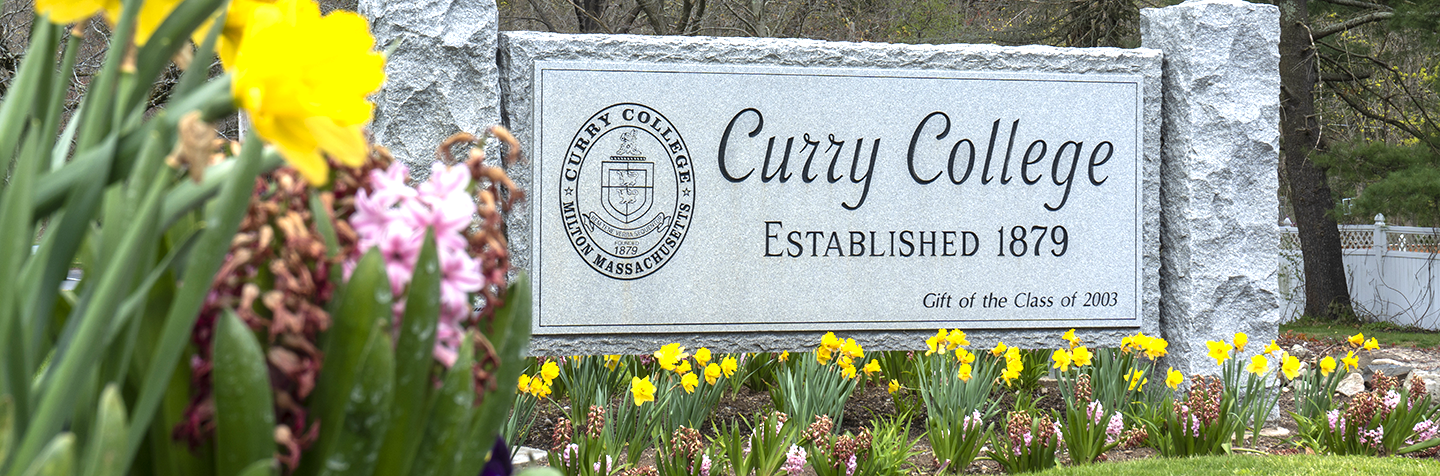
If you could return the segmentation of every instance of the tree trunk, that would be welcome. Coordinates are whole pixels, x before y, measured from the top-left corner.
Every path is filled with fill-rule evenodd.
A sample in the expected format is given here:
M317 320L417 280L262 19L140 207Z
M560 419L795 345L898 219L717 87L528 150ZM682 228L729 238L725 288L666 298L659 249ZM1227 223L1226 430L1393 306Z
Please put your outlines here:
M1295 214L1294 221L1298 229L1304 263L1306 300L1305 315L1329 320L1353 317L1343 263L1337 222L1326 213L1335 206L1325 172L1307 157L1322 144L1314 109L1314 89L1318 75L1315 62L1315 54L1308 27L1307 0L1283 0L1278 3L1281 15L1280 61L1281 89L1281 137L1283 172L1287 174L1290 201Z
M577 27L580 33L601 33L605 32L604 28L599 20L604 12L604 3L600 0L581 0L573 3L577 19Z

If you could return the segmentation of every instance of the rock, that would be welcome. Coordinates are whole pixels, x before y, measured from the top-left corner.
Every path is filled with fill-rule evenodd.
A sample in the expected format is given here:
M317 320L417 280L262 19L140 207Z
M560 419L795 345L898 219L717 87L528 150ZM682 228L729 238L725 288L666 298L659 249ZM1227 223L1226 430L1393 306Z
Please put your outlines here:
M1280 315L1277 299L1275 221L1277 182L1279 111L1279 8L1236 0L1200 0L1141 12L1142 47L1164 51L1164 91L1161 190L1160 322L1175 368L1187 374L1214 374L1217 370L1213 360L1205 358L1206 341L1235 332L1246 332L1256 345L1274 340Z
M385 85L374 98L376 107L371 128L377 143L388 147L396 158L406 163L417 181L427 177L437 148L445 138L459 131L481 134L487 126L500 123L499 71L496 61L498 34L498 10L495 1L458 2L451 0L425 0L398 2L378 0L359 0L358 11L369 19L380 50L395 40L403 41L387 60Z
M1341 380L1336 389L1336 392L1346 396L1353 396L1365 390L1365 383L1364 379L1360 373L1352 371Z
M1374 372L1380 372L1390 377L1400 377L1409 373L1414 369L1413 365L1401 362L1391 359L1375 359L1363 368L1365 369L1364 375L1368 381L1372 377Z
M512 459L512 464L517 466L534 462L543 462L546 460L547 452L540 449L521 446L516 452Z
M1283 427L1277 427L1273 428L1265 428L1260 431L1260 436L1280 438L1279 437L1286 437L1292 433L1289 430Z
M1296 344L1289 350L1289 354L1303 361L1307 359L1310 355L1310 351L1306 348L1300 344Z

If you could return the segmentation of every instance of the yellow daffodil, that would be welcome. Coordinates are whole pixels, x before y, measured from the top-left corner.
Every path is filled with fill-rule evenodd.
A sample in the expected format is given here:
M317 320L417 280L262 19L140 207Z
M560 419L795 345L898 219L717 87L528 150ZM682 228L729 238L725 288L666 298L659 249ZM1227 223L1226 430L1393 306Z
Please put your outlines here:
M557 364L553 361L548 361L541 367L540 377L548 384L558 377L560 372Z
M1001 377L1007 385L1010 385L1013 380L1019 377L1020 372L1011 369L1007 369L1001 372ZM964 378L964 374L962 372L962 380L968 381L968 379Z
M698 377L693 373L686 373L681 379L681 384L687 394L693 393L698 385Z
M697 363L703 366L709 363L712 357L711 351L707 348L701 348L695 352L694 357Z
M1162 338L1156 337L1145 337L1142 343L1142 347L1146 356L1152 360L1155 360L1168 354L1167 348L1169 343Z
M789 356L788 351L782 351L782 353L778 356L777 360L780 362L784 362L788 361Z
M833 351L839 350L844 345L844 341L840 339L832 332L827 332L821 339L821 347L827 348Z
M969 364L961 364L956 375L961 381L966 382L970 381L973 376L973 367ZM1012 376L1006 379L1007 381L1012 378L1018 377L1018 370Z
M899 382L895 379L890 379L888 386L888 393L893 394L899 390L900 386Z
M1092 365L1093 353L1083 346L1075 347L1071 353L1072 359L1075 366L1080 367Z
M942 351L943 347L947 344L945 342L948 335L947 331L944 329L939 329L936 335L932 336L925 341L927 348L926 356L932 355Z
M528 393L529 388L531 379L530 375L522 374L518 379L517 388L517 392L524 393Z
M317 5L309 0L281 0L276 3L255 5L235 55L231 88L237 104L246 111L256 133L279 149L283 157L312 184L325 184L328 179L327 155L344 165L358 167L370 152L361 128L372 119L373 106L366 98L380 87L384 80L384 57L373 50L374 42L365 19L351 12L337 11L322 17Z
M1062 335L1062 339L1069 343L1069 348L1072 349L1079 344L1079 340L1075 335L1075 329L1072 328L1066 332Z
M1246 366L1245 370L1251 374L1260 375L1264 374L1268 369L1269 363L1268 359L1262 354L1257 354L1251 358L1250 364Z
M1129 386L1129 390L1135 390L1137 386L1142 387L1148 383L1148 378L1144 378L1144 372L1140 370L1135 370L1131 373L1126 375L1125 378Z
M1171 390L1177 389L1179 384L1183 382L1183 374L1171 367L1167 370L1166 384Z
M1354 347L1358 347L1362 346L1365 341L1365 338L1362 332L1352 336L1348 337L1348 342Z
M1230 359L1230 352L1233 348L1229 343L1214 341L1207 341L1206 344L1209 350L1208 356L1216 360L1217 365L1223 365L1224 361Z
M861 370L867 375L873 375L877 373L882 372L880 366L876 360L870 359Z
M691 373L692 367L688 359L680 362L681 363L675 367L675 373L683 375Z
M1362 347L1363 350L1373 350L1378 349L1378 341L1376 338L1372 337L1365 342Z
M545 398L551 394L551 385L547 384L542 378L532 378L530 385L530 393L538 398Z
M723 373L721 367L715 363L711 363L705 367L704 374L707 384L713 385L716 383Z
M247 23L257 6L275 3L274 0L231 0L227 11L225 23L216 43L216 51L223 66L228 68L233 66L235 57ZM191 40L197 45L202 43L212 27L215 19L213 16L193 32Z
M1248 335L1244 333L1236 333L1233 338L1233 344L1237 352L1243 352L1245 346L1248 342Z
M965 333L958 329L953 329L945 339L949 350L953 350L958 347L969 346L970 344Z
M854 339L847 339L841 348L841 352L847 355L852 359L861 359L864 355L863 347L857 343Z
M659 365L665 370L675 370L681 361L688 358L689 354L685 352L685 348L676 343L664 345L659 351L656 351L653 355Z
M738 361L733 357L727 357L721 360L720 367L725 377L728 378L732 377L738 368Z
M996 346L990 351L993 356L998 357L1004 355L1007 350L1006 345L1002 342L997 342Z
M815 353L817 362L821 364L828 364L832 359L834 355L834 351L830 348L822 345L816 349Z
M1121 350L1128 353L1134 350L1141 349L1140 340L1145 337L1143 332L1130 336L1126 336L1121 339Z
M842 366L841 373L846 378L855 378L857 374L857 368L852 365L847 366Z
M605 366L610 370L615 370L621 362L621 355L606 355L604 358L605 362Z
M1330 356L1327 356L1319 361L1319 366L1321 370L1322 376L1328 376L1335 371L1337 364L1334 358Z
M632 377L631 387L631 391L636 407L640 406L644 403L654 401L656 387L651 382L648 376L642 379L638 377Z
M37 13L49 13L51 22L57 24L66 24L73 23L86 19L103 10L106 19L112 27L118 23L122 8L122 2L118 0L37 0L35 6ZM181 0L146 0L142 6L136 22L135 41L137 45L143 46L159 26L181 2Z
M1293 380L1299 376L1300 362L1296 357L1286 354L1282 359L1281 369L1286 378L1286 379Z
M956 358L959 363L964 364L969 364L974 362L976 358L974 354L963 348L957 348L955 351Z
M1261 352L1267 354L1274 352L1280 351L1280 347L1277 345L1275 340L1272 340L1268 345L1267 344Z
M1058 369L1062 372L1067 372L1072 362L1072 357L1070 353L1063 349L1057 349L1052 354L1052 359L1054 363L1053 368Z
M1342 358L1341 360L1345 367L1346 371L1353 369L1358 368L1358 358L1353 351L1348 351L1346 357Z

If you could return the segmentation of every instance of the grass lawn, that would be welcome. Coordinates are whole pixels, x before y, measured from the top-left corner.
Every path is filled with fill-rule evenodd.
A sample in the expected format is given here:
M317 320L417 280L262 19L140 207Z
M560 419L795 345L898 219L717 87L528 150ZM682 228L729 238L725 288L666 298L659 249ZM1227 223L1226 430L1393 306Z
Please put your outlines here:
M1107 463L1078 467L1065 467L1039 473L1046 476L1071 475L1104 476L1131 475L1370 475L1431 475L1440 474L1440 463L1433 458L1421 459L1394 457L1383 458L1359 456L1319 456L1315 455L1269 456L1231 455L1179 459L1163 458L1152 458L1116 463Z
M1302 318L1279 326L1281 334L1288 332L1305 335L1306 337L1318 339L1343 339L1358 332L1363 332L1366 337L1375 337L1384 345L1397 345L1420 348L1440 348L1440 332L1430 331L1416 328L1400 326L1386 322L1360 323L1339 323Z

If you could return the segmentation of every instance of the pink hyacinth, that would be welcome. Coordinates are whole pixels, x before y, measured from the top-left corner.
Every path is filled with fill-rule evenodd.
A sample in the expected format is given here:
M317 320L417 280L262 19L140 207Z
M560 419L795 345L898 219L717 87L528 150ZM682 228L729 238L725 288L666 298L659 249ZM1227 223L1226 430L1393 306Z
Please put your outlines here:
M1115 442L1119 437L1123 431L1123 419L1120 414L1114 414L1110 419L1106 429L1106 443L1107 445Z
M787 472L789 476L796 476L801 473L807 460L807 455L804 449L795 445L791 445L788 452L786 461L781 469Z
M480 268L480 262L467 253L468 243L464 233L472 222L476 207L467 190L472 178L467 167L449 167L438 163L433 165L429 180L414 188L407 186L408 170L404 164L396 162L386 169L372 171L369 177L372 191L360 190L356 196L356 209L349 222L359 237L357 252L345 265L347 279L360 255L372 248L378 249L385 261L385 269L394 295L401 296L412 278L427 228L434 230L441 275L441 304L434 357L448 367L454 364L464 333L462 324L470 317L472 308L470 296L484 287L487 282ZM397 317L403 313L403 300L398 299L394 311Z
M850 455L846 464L846 476L853 476L857 468L857 458L855 454Z

